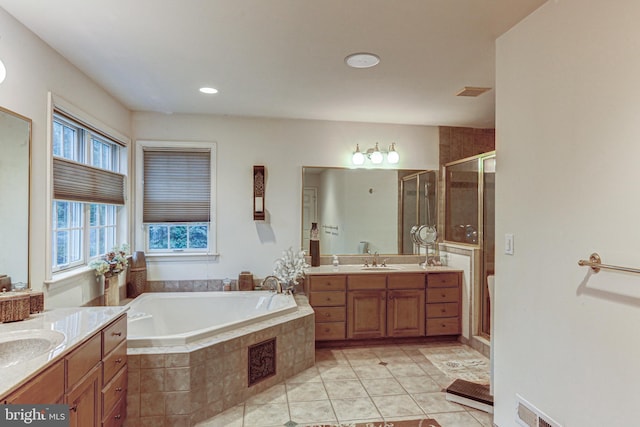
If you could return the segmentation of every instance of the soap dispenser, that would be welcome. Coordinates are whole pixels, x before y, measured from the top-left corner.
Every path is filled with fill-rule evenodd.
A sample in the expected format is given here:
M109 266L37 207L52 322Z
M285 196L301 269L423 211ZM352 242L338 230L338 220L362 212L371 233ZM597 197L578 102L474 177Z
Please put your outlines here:
M335 271L337 271L339 266L339 260L337 255L333 255L332 263L334 272Z

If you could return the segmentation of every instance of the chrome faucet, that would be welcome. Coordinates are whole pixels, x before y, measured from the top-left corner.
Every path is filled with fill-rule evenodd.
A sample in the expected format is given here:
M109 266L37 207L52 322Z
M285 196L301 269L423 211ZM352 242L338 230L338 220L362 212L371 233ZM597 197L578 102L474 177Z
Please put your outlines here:
M379 255L377 251L375 252L374 252L372 264L373 267L377 267L378 265L378 257Z
M269 282L271 282L275 281L275 284L270 288L269 289L274 291L279 294L283 293L282 283L280 281L276 276L271 275L264 278L261 285L262 288L265 289L265 285Z

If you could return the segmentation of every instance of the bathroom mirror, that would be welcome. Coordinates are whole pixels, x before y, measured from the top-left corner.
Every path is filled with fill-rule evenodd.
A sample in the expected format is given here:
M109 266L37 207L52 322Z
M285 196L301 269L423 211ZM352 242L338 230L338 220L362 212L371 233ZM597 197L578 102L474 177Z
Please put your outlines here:
M417 225L437 225L437 171L423 170L359 169L317 167L303 167L302 192L302 248L308 251L311 222L317 222L320 236L320 251L322 255L345 255L362 254L367 252L391 255L409 255L419 253L411 234L411 228Z
M4 108L0 107L0 197L2 201L0 212L0 266L0 275L7 275L11 277L13 283L29 283L29 237L30 153L32 120Z

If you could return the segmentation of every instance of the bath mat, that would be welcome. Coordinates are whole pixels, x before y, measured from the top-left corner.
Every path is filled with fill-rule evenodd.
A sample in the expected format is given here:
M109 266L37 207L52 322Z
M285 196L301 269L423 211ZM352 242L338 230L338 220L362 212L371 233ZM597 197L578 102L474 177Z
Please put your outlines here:
M446 400L458 403L478 409L488 413L493 413L493 409L494 401L493 397L490 393L490 389L489 385L481 384L476 383L459 379L456 379L446 390Z
M374 422L372 421L361 423L350 423L348 422L332 424L324 424L320 425L316 424L309 424L302 426L303 425L291 424L301 427L442 427L435 419L417 419L415 420L391 421L378 421Z
M430 349L422 349L420 350L428 360L447 376L453 379L460 379L480 383L488 383L490 379L490 368L489 359L485 357L474 349L457 346L455 347L438 347Z

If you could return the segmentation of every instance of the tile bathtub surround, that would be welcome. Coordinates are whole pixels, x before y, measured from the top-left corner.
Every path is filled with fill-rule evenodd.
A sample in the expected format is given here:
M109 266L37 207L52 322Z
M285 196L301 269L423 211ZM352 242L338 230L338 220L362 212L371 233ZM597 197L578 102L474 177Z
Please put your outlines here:
M483 356L468 346L458 343L439 344L392 345L354 348L318 349L315 353L317 364L212 418L199 423L198 427L281 427L291 420L296 426L350 426L361 423L391 422L405 420L435 419L441 427L492 427L492 415L471 408L447 401L443 390L456 378L448 376L429 360L428 356L434 359L449 361L454 365L460 360L476 359L483 362ZM480 376L483 363L467 367L468 371L458 369L456 374Z
M314 365L314 321L313 312L304 297L297 296L298 308L297 312L264 321L185 346L158 348L132 348L128 350L129 376L126 427L146 426L191 426L237 405L302 371ZM276 374L248 388L248 346L276 338Z

